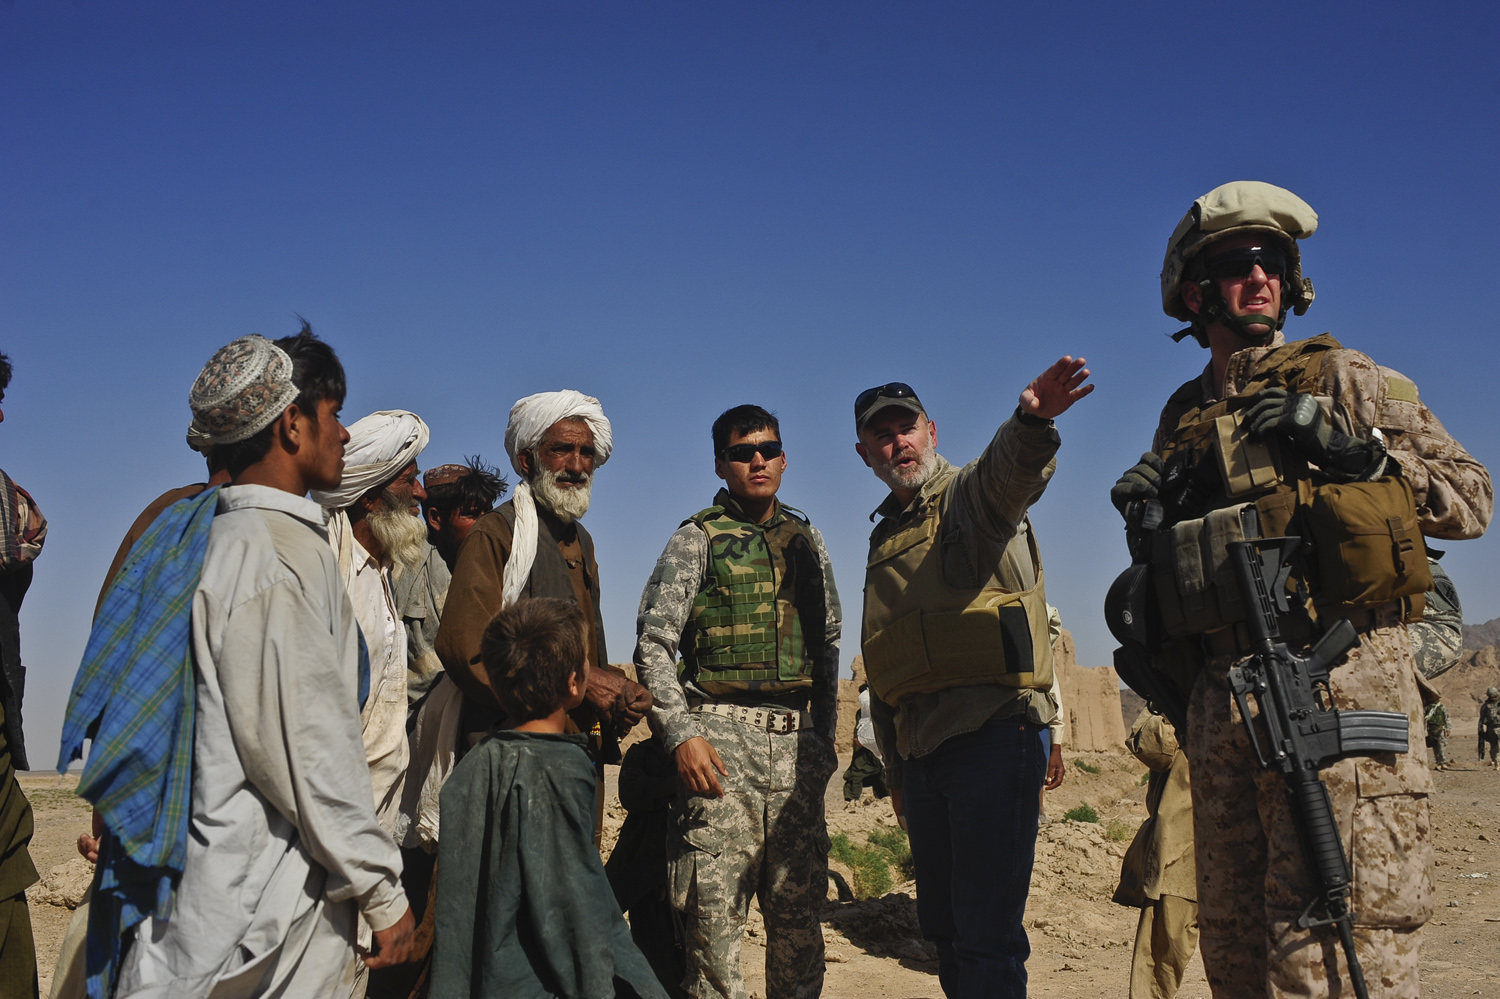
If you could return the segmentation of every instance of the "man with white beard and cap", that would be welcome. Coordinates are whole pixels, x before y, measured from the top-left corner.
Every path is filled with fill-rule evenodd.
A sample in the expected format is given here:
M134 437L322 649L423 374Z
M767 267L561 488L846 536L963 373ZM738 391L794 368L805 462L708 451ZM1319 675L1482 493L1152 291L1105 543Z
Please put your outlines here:
M618 762L618 739L643 717L653 703L649 691L609 667L599 602L599 580L593 540L579 521L588 509L594 469L607 461L612 447L611 427L597 399L569 389L524 397L511 408L504 446L520 479L511 499L478 520L460 548L436 644L437 655L465 698L463 732L480 735L504 719L479 660L481 634L496 612L523 597L553 597L574 602L584 610L590 664L585 703L571 715L582 732L591 733L596 762Z

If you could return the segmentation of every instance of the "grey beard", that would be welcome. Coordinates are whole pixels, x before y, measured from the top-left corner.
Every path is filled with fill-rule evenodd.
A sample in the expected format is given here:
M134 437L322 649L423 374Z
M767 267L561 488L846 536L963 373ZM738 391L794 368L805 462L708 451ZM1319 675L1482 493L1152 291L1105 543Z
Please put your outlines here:
M537 503L566 524L579 520L586 514L590 504L592 484L592 475L587 476L582 486L565 488L557 485L557 479L562 473L539 472L529 481Z
M919 489L929 481L937 470L937 455L934 449L918 453L917 462L909 471L898 470L894 463L878 465L875 469L877 476L891 489Z
M382 493L380 508L368 514L367 519L372 533L384 550L385 558L392 566L394 575L421 562L425 554L427 530L423 521L409 512L409 501L395 496L388 490Z

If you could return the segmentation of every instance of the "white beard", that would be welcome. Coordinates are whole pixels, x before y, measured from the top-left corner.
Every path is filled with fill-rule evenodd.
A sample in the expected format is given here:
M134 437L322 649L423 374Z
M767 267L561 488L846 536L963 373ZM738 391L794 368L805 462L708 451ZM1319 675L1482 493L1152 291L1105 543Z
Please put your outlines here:
M564 523L572 523L582 518L586 513L590 504L592 484L592 474L588 475L581 486L570 486L565 488L557 484L557 478L564 473L553 473L541 470L529 481L537 503Z
M938 464L936 450L918 451L916 464L907 469L899 469L894 463L907 455L896 455L890 464L879 463L875 465L874 470L878 478L893 489L919 489L927 483L936 472Z
M425 522L410 513L409 501L398 498L387 491L382 493L380 507L366 516L371 531L384 550L386 559L392 564L393 576L399 576L403 570L413 567L423 560L427 532Z

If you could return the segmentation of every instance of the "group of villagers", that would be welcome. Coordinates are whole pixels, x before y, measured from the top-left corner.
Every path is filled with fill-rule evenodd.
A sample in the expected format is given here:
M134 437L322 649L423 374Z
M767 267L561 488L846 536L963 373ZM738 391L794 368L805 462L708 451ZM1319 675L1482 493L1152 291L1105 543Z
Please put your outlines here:
M516 489L478 458L421 471L429 428L410 411L378 411L343 427L344 370L333 350L306 328L293 337L242 337L216 351L191 387L189 445L206 456L207 481L167 492L136 519L108 575L63 727L60 769L88 751L78 790L95 808L78 848L97 866L88 901L76 912L54 974L53 996L618 996L746 999L740 960L752 898L765 919L766 999L817 997L825 974L822 916L829 890L824 794L834 770L842 609L822 534L779 494L788 455L776 415L757 405L733 406L711 424L713 466L724 487L672 534L641 595L632 676L607 658L594 540L580 522L614 441L599 400L570 389L529 395L513 406L504 438ZM1280 327L1313 301L1298 249L1318 219L1291 191L1239 181L1197 199L1168 242L1162 305L1213 358L1169 399L1151 450L1110 491L1154 604L1116 634L1147 649L1159 696L1131 743L1153 767L1153 813L1165 829L1164 794L1190 803L1195 877L1137 885L1126 903L1142 906L1130 995L1171 996L1197 941L1213 995L1416 994L1420 930L1431 910L1428 767L1415 753L1345 754L1322 771L1352 882L1317 899L1280 776L1259 770L1227 679L1253 652L1216 562L1228 521L1247 539L1306 530L1311 542L1278 596L1289 641L1303 647L1338 620L1359 635L1324 692L1338 706L1396 711L1420 732L1422 687L1410 636L1435 585L1423 536L1460 540L1483 534L1494 505L1489 473L1443 429L1407 378L1324 336L1286 343ZM922 934L936 947L938 983L949 998L1027 994L1025 914L1043 790L1062 781L1052 613L1029 511L1052 479L1061 442L1055 420L1093 390L1083 360L1065 356L1026 385L980 457L959 468L937 454L937 426L911 385L891 381L854 397L855 451L889 492L873 513L860 639L868 681L861 739L897 818L910 837ZM27 493L4 478L4 737L0 783L0 996L37 993L24 889L37 879L26 853L31 814L11 769L23 767L17 610L47 526ZM606 864L600 861L604 765L617 762L628 819ZM1353 537L1344 564L1318 564L1330 522ZM1329 924L1352 905L1352 940L1342 949Z

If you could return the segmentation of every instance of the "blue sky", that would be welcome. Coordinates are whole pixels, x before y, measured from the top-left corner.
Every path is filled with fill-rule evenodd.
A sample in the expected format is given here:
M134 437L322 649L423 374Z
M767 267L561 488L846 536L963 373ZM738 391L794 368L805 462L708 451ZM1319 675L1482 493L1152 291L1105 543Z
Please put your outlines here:
M1061 420L1060 471L1034 513L1050 590L1088 665L1106 664L1112 645L1098 613L1107 585L1128 560L1107 488L1147 445L1163 399L1207 360L1160 311L1157 277L1167 236L1193 198L1230 179L1261 179L1291 188L1317 208L1323 224L1303 250L1319 298L1287 331L1298 338L1327 330L1411 377L1449 430L1485 463L1500 459L1494 395L1500 99L1500 6L1492 4L729 4L58 3L10 0L0 14L0 346L17 366L0 429L0 464L37 497L53 527L22 615L32 765L49 764L101 575L131 519L161 490L202 478L200 461L182 443L188 385L210 353L237 335L294 333L299 314L340 351L350 374L347 420L385 407L414 409L434 428L424 466L478 452L502 464L505 414L518 396L568 386L599 396L615 425L616 453L599 475L588 523L597 540L611 659L628 658L639 591L670 532L714 494L708 425L728 405L755 401L779 413L790 460L782 493L826 532L848 617L845 663L856 653L867 517L884 492L853 453L852 396L894 378L915 385L939 426L941 451L960 463L978 454L1032 375L1063 352L1087 356L1099 389ZM1446 546L1471 623L1500 615L1495 538Z

